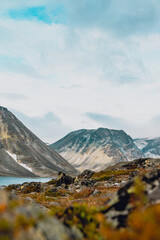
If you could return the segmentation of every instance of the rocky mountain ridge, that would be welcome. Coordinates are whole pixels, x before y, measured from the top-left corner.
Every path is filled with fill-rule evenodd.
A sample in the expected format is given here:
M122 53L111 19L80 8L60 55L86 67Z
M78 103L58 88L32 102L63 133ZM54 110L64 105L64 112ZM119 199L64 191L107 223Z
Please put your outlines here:
M128 135L122 130L115 130L104 128L99 128L95 130L90 130L84 129L76 131L70 133L66 136L58 141L49 146L56 151L73 165L77 169L81 171L88 168L88 169L97 171L103 169L112 164L120 162L128 161L143 157L143 154L134 143L132 138Z
M134 142L140 150L141 150L145 157L160 158L160 137L155 137L157 138L142 138L134 139Z
M1 165L0 171L0 175L5 176L9 176L7 175L20 177L28 177L38 176L42 177L52 177L58 172L62 170L73 175L77 174L77 172L66 160L53 150L49 147L35 135L20 121L9 111L5 107L0 107L0 167Z

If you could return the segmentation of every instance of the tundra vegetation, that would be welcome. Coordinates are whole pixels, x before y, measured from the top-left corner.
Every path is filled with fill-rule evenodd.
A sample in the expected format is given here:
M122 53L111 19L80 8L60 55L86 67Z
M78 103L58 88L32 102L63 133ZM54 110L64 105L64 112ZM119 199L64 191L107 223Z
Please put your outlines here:
M77 177L72 177L60 172L58 178L46 183L26 183L19 185L11 185L2 190L0 196L0 239L7 240L13 239L17 240L22 239L26 240L35 239L39 240L54 239L68 239L111 240L115 239L120 240L136 239L140 240L144 239L148 240L155 239L160 239L160 206L159 202L160 198L160 161L152 159L140 159L129 163L122 163L96 173L88 170L85 171Z

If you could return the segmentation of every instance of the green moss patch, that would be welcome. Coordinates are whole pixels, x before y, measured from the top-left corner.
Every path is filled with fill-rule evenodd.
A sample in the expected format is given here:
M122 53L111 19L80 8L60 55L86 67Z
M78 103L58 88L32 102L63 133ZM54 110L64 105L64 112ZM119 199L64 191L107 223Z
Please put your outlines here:
M111 178L116 176L117 177L123 175L129 175L131 171L125 170L103 170L105 171L101 171L93 174L95 175L92 176L92 179L95 179L97 181L106 181L110 179L111 179Z

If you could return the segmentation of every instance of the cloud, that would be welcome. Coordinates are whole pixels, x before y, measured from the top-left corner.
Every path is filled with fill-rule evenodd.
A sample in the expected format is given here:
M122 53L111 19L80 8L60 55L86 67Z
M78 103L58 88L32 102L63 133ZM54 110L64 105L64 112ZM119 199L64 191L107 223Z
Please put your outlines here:
M5 0L1 6L0 13L0 66L1 104L24 114L22 118L44 141L52 141L52 130L59 139L69 129L74 130L81 128L95 128L103 126L123 129L129 132L133 136L147 136L153 129L153 124L149 125L150 119L157 115L159 111L158 103L160 99L159 93L160 89L159 77L160 73L159 63L160 59L160 45L159 18L157 14L160 8L159 1L155 0L138 1L122 0L98 1L92 0L84 1L62 0L58 1L52 0L30 0L26 1L16 0ZM49 111L60 119L49 119L54 116L45 116ZM41 124L37 125L40 120ZM19 96L13 94L20 94Z
M51 112L46 113L46 114L41 116L37 116L31 117L26 115L21 112L15 110L11 110L23 123L25 125L32 131L40 138L44 141L47 142L52 143L62 137L70 131L71 131L71 129L67 127L62 123L60 118Z
M58 1L50 0L42 0L38 1L36 0L23 2L19 0L12 1L6 0L1 9L1 11L8 11L10 16L18 19L36 19L47 23L56 22L62 22L72 27L80 27L88 29L93 28L103 28L112 32L120 36L126 36L136 34L134 33L144 34L156 31L158 31L159 26L160 22L159 12L160 8L159 0L149 1L151 0L136 0L131 2L130 0L121 0L123 1L115 0L87 0L89 1L83 0L79 1L71 0L62 0Z
M97 127L101 125L83 115L87 112L113 116L117 116L118 120L123 119L127 122L132 121L136 123L148 121L152 117L159 111L158 105L160 88L159 79L160 72L159 67L159 55L158 50L160 46L160 35L157 34L144 37L134 37L122 40L101 29L71 29L61 24L54 24L48 25L42 22L20 21L8 19L6 20L0 19L0 34L2 37L0 40L0 61L3 67L0 70L0 80L2 92L7 93L19 93L29 98L18 101L14 101L14 109L19 111L30 117L40 116L44 116L46 112L52 112L60 118L65 129L75 130L79 128ZM13 109L13 102L11 99L3 98L0 104ZM46 134L43 130L42 139L47 139L46 135L51 142L50 130L46 127ZM114 127L123 129L126 126L121 124ZM138 136L142 131L141 129L135 132ZM61 126L55 130L60 132ZM33 130L36 129L36 125L34 125ZM157 58L153 53L157 54Z
M69 23L73 25L85 27L98 27L107 29L119 35L128 35L136 33L144 33L152 30L154 25L159 19L157 8L158 1L142 0L140 1L136 0L131 2L130 0L121 0L123 1L115 0L103 0L95 1L97 0L87 1L83 0L78 2L78 3L73 0L67 1L66 5L69 12Z
M67 90L74 89L83 88L83 86L81 85L72 84L74 85L66 86L60 86L61 89L66 89Z
M89 112L84 115L86 116L92 120L100 124L100 126L103 126L108 128L121 129L127 128L128 124L128 122L120 118L108 115L95 113L93 113Z
M96 126L99 127L109 128L116 129L121 129L125 131L134 138L152 137L152 138L156 137L160 137L160 115L157 115L147 121L145 121L142 123L138 123L134 122L134 118L132 122L128 120L127 122L125 119L124 119L108 115L106 115L95 113L86 113L85 115L93 121L97 122L99 125Z
M6 93L0 92L0 98L5 98L13 101L14 100L27 100L28 99L25 95L16 93Z
M134 39L126 40L122 40L112 36L109 33L99 29L93 30L75 29L71 29L61 24L57 24L47 25L43 23L33 22L27 20L23 21L11 20L0 20L0 34L3 36L0 40L0 70L10 72L22 73L31 77L38 78L43 78L61 83L62 79L68 85L68 80L74 78L74 82L70 82L69 85L84 85L80 82L76 82L78 74L82 80L84 74L90 78L96 77L100 80L109 81L116 83L118 82L123 84L147 80L149 75L145 67L145 62L147 58L139 53L138 43Z

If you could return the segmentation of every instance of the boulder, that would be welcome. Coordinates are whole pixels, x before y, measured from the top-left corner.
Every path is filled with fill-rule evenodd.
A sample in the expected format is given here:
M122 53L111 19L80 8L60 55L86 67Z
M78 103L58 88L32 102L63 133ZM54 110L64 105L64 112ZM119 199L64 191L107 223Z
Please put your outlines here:
M80 179L90 179L92 177L95 172L87 169L83 171L78 177Z
M25 183L21 185L21 192L25 194L33 192L41 192L42 190L42 184L39 182L32 182L28 183Z
M67 227L56 218L49 215L45 209L40 205L33 201L32 199L28 198L25 199L25 203L21 200L16 201L12 199L12 195L4 191L0 191L0 239L28 240L34 240L32 239L41 240L64 240L68 239L77 240L81 240L82 236L81 232L75 227Z
M65 184L65 186L69 185L73 183L74 183L75 178L72 177L62 172L59 172L59 175L56 181L56 186L62 186L60 185Z
M96 181L92 180L88 180L90 179L86 180L83 180L80 182L81 186L92 187L94 186L92 185L94 185Z
M140 203L144 205L144 206L148 206L150 204L154 204L160 201L160 170L156 170L158 171L153 171L142 176L136 177L119 189L115 196L108 202L107 201L107 206L110 205L106 209L101 212L105 214L107 221L108 221L116 228L126 227L127 225L127 219L130 212L134 210L138 202L139 203Z
M128 179L131 180L140 173L140 170L137 169L133 171L129 174Z

